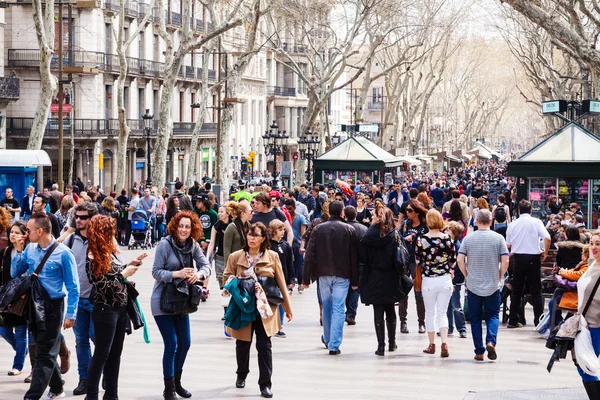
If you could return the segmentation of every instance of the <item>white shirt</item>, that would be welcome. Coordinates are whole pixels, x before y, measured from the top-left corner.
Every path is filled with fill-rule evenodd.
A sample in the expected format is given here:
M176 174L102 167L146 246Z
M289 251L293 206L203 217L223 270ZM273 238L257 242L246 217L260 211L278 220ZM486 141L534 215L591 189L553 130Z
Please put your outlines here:
M508 225L506 236L506 241L507 245L511 246L511 253L537 255L541 254L540 245L540 241L550 237L541 220L534 218L529 214L523 213L519 218Z

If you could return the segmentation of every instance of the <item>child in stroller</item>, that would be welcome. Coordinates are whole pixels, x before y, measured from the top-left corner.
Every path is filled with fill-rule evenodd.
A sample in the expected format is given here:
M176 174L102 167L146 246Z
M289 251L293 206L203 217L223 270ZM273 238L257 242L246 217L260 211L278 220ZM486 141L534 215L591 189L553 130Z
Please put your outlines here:
M152 248L152 242L151 238L152 229L149 215L142 209L137 209L132 213L131 230L131 236L130 241L128 244L128 249L141 248L146 250Z

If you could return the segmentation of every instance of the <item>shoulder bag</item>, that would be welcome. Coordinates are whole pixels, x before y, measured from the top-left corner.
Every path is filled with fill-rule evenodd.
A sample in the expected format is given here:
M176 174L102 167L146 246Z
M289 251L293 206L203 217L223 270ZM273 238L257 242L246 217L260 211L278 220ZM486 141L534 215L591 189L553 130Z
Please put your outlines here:
M0 308L0 312L3 312L23 317L29 308L31 293L31 283L32 279L37 278L42 269L49 257L60 243L56 242L48 249L32 276L23 276L13 279L10 281L0 289L0 304L4 304L6 306Z
M409 261L409 255L408 251L404 245L400 236L396 230L395 234L396 244L396 255L395 253L396 261L396 267L398 272L399 278L399 287L400 293L398 294L401 298L398 300L402 300L408 296L414 285L413 280L407 272L407 268Z
M160 300L160 308L162 312L172 314L188 314L196 312L199 304L201 300L202 288L199 282L189 285L185 279L176 279L171 282L167 283L163 289ZM180 263L181 269L184 269L184 263L177 249L176 249L170 241L169 243Z
M580 322L581 318L585 318L585 315L589 308L600 285L600 277L596 282L592 290L584 308L581 314L577 313L563 321L551 332L546 342L546 347L554 350L554 352L547 367L548 372L550 372L555 361L566 356L566 352L573 349L575 339L580 331Z
M272 305L277 306L283 303L284 299L281 291L275 279L276 278L257 275L256 278L257 282L261 285L269 303Z

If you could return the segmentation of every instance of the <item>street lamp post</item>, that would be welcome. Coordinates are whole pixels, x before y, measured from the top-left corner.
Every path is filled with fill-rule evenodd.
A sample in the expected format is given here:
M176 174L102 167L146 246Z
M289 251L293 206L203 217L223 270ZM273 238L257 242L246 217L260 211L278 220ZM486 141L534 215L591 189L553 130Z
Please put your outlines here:
M276 182L277 174L277 156L287 153L287 143L289 136L286 131L280 131L277 122L273 121L269 131L266 131L262 137L264 141L265 151L265 156L273 155L274 163L274 175L273 173L274 182Z
M307 129L303 137L298 140L300 157L303 160L308 160L308 168L307 181L312 183L312 172L311 163L316 157L318 153L318 147L320 143L318 136L312 134L311 130Z
M146 113L142 117L144 124L144 129L146 133L147 139L147 172L146 187L151 188L152 186L151 158L151 143L150 134L152 129L152 125L153 115L149 114L149 109L146 109Z

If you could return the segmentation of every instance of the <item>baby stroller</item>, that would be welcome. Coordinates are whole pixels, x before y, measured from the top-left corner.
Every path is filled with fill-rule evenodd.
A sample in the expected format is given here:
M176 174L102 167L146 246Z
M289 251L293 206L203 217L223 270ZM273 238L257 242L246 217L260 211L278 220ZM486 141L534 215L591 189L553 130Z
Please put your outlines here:
M141 248L145 250L152 247L152 242L151 237L152 229L149 216L148 216L147 212L142 209L137 209L132 213L131 230L131 236L130 241L128 244L128 249L132 249Z

